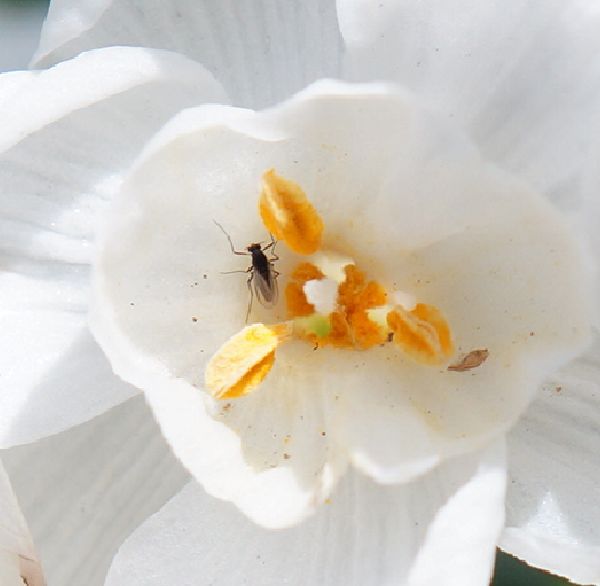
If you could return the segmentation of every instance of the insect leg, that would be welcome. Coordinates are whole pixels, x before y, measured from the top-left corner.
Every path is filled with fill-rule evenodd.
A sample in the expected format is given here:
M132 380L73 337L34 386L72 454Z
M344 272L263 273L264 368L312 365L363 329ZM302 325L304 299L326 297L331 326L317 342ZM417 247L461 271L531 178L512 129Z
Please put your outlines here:
M247 323L252 307L254 292L253 293L252 283L254 276L254 272L253 267L249 267L250 276L248 277L247 284L249 292L249 299L246 316L245 323Z
M264 251L273 248L273 251L271 252L274 252L274 248L278 242L273 236L274 235L270 234L270 240L269 244L268 244L261 249Z
M225 274L244 273L249 273L253 271L253 267L251 266L244 270L238 270L222 272L221 270L220 274Z
M277 257L275 258L273 258L269 259L270 272L271 272L274 278L277 278L280 274L280 272L276 270L275 270L273 262L279 258Z
M279 256L276 254L275 249L276 244L277 245L278 241L274 239L273 235L271 234L270 233L271 241L271 242L262 249L263 252L267 250L271 249L271 252L272 256L270 260L270 262L275 262L273 261L279 260Z

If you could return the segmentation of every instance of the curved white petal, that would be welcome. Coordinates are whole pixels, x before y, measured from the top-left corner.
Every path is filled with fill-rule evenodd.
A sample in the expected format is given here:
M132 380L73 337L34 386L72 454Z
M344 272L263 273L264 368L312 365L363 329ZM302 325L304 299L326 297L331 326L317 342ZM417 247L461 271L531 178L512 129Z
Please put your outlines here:
M482 455L465 457L444 466L415 483L401 487L381 487L356 474L348 475L331 501L312 518L295 528L276 531L269 531L252 524L229 505L210 499L195 482L188 485L158 513L136 530L119 551L108 575L106 586L161 586L165 584L192 585L201 582L215 586L247 583L265 586L285 584L292 586L391 586L397 584L416 586L450 585L471 586L487 584L491 573L496 540L502 526L505 477L502 446L496 446Z
M600 510L598 506L598 487L600 483L600 429L598 423L600 412L600 345L598 341L588 353L560 371L544 387L540 395L509 435L510 473L511 480L508 491L507 528L501 542L502 548L533 565L567 577L573 581L586 584L600 582Z
M577 177L590 142L596 136L589 128L597 127L600 110L600 61L595 58L600 49L600 11L594 2L552 0L541 3L530 0L511 0L501 5L473 0L437 0L429 3L412 0L388 0L374 4L368 0L337 0L340 25L347 49L345 67L348 78L354 80L390 79L401 83L416 91L425 101L467 127L488 158L527 178L539 189L551 194L567 207L576 205Z
M88 31L100 17L110 4L110 0L91 0L75 3L70 0L53 0L50 4L43 28L38 49L33 58L34 62L55 48L77 37L83 32ZM77 53L70 55L74 57Z
M582 349L588 338L589 304L585 273L575 241L554 209L539 196L487 164L462 135L417 108L410 97L391 88L327 83L313 86L283 106L260 113L221 107L205 107L184 112L162 130L138 161L113 207L96 269L93 330L119 375L143 389L173 450L211 494L233 501L254 519L269 527L298 521L327 496L347 457L380 482L405 482L446 458L478 447L507 428L526 406L543 377ZM391 290L400 289L441 308L451 324L459 351L487 346L491 357L477 372L459 373L417 365L389 346L360 353L327 348L316 351L303 342L293 342L279 349L275 366L259 391L226 407L209 399L202 388L205 364L221 343L243 327L247 298L245 278L220 272L246 268L246 261L231 255L227 241L212 220L224 223L240 247L264 235L256 209L261 173L272 166L304 186L327 225L325 244L354 259ZM256 305L252 318L274 322L285 318L282 303L270 313ZM283 282L295 259L281 247L278 265ZM288 435L304 447L291 453L282 442Z
M41 45L33 62L38 66L45 66L93 48L114 45L137 45L173 50L188 56L202 63L217 76L237 104L254 107L261 107L282 99L316 79L323 77L339 76L341 47L334 0L288 0L284 2L265 0L246 2L227 0L216 2L191 0L61 0L52 4L42 34Z
M189 477L172 455L142 398L136 397L89 422L49 438L45 438L30 445L12 448L2 453L24 513L29 523L49 585L75 585L100 586L118 547L134 528L155 512L187 482Z
M89 52L44 71L27 73L7 74L6 90L0 84L3 131L0 150L4 151L33 132L78 110L145 85L175 83L184 96L172 96L170 106L173 111L173 102L177 102L178 109L184 108L185 104L216 101L223 102L226 98L220 86L202 66L182 56L164 51L129 47L113 47ZM151 88L147 88L146 99L151 98ZM152 111L144 104L147 113ZM29 81L25 81L26 74Z
M137 352L108 319L96 308L91 317L94 334L110 352L114 371L144 389L145 395L174 453L212 495L233 502L254 521L266 527L281 527L295 524L312 512L327 499L345 468L347 458L327 435L329 409L326 404L332 399L325 394L320 404L301 391L306 387L296 385L297 377L286 376L286 369L274 373L272 391L228 403L215 404L199 391L199 383L188 382L187 377L174 377L161 366L148 368L148 358L139 356ZM199 355L200 361L216 335L208 330L188 329L187 321L195 325L184 307L180 322L182 338L191 337L191 350ZM167 348L171 343L167 335L158 328L149 335ZM194 363L178 365L190 372L202 372ZM303 379L308 386L313 381L317 392L319 383L307 372ZM144 300L136 297L132 315L136 315L135 307L146 305ZM307 349L300 347L298 353L305 353ZM195 308L186 307L196 314ZM167 320L170 314L163 312Z
M1 257L0 292L0 368L4 390L0 396L0 446L31 441L88 419L135 394L135 389L117 380L88 332L86 313L90 258L97 219L119 183L119 177L148 138L170 115L191 104L224 99L224 92L205 69L183 57L165 52L128 48L111 48L91 52L43 72L21 72L0 76L0 253Z
M23 579L27 580L27 584L31 586L44 586L45 582L43 573L34 548L30 533L5 470L1 461L0 464L0 583L4 586L23 586Z

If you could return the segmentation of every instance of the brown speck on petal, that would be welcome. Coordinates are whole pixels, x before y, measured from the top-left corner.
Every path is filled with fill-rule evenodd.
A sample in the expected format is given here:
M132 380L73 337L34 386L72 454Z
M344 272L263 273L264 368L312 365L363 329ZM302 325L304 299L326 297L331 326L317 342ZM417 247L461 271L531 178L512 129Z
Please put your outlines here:
M467 354L458 362L447 367L447 371L462 372L467 371L480 366L489 356L489 351L486 349L476 349Z

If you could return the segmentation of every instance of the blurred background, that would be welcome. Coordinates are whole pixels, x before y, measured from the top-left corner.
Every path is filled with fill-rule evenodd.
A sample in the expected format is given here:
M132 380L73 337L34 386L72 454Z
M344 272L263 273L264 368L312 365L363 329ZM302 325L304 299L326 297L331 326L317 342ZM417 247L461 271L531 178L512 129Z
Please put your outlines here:
M47 11L48 2L37 0L0 0L0 72L22 69L26 67L36 47L41 25Z
M40 30L48 8L48 0L0 0L0 72L26 69L31 58L36 48ZM570 582L531 568L511 556L498 552L496 568L496 574L493 581L493 586L563 586L571 583ZM42 559L44 559L44 538L51 539L53 535L39 536L34 534L34 538L40 551ZM32 513L31 503L21 503L27 517ZM50 584L47 586L71 586L60 584Z

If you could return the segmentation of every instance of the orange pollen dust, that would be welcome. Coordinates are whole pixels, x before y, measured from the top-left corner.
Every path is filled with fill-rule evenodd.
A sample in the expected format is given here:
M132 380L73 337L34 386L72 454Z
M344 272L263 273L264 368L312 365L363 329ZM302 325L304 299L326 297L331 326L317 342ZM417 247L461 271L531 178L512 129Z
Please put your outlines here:
M405 353L418 362L425 364L440 364L449 358L454 351L450 329L441 312L435 306L419 303L411 311L397 305L390 309L387 292L379 282L367 280L365 273L355 265L344 266L345 280L338 285L336 309L327 316L328 327L320 334L307 328L294 335L318 346L328 345L340 348L364 350L393 340ZM285 292L288 315L290 319L315 315L315 308L307 299L304 288L307 281L324 279L324 274L314 265L304 261L293 271ZM373 319L370 310L384 309L379 319Z
M290 277L290 280L286 287L285 291L286 305L288 309L288 317L308 316L315 312L314 306L309 303L303 290L304 284L310 280L319 280L324 278L324 274L313 264L306 262L302 262L295 268Z
M303 336L313 343L321 345L331 345L336 347L366 349L386 342L388 330L369 318L368 310L384 305L388 299L385 289L375 281L366 281L365 274L354 265L347 265L344 270L346 278L338 287L337 308L329 316L329 333L323 337L309 332ZM310 315L315 311L314 306L308 302L304 289L305 282L325 277L318 268L310 263L304 262L297 266L293 272L285 291L288 316L291 318Z

